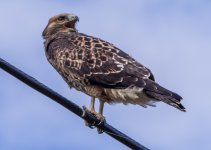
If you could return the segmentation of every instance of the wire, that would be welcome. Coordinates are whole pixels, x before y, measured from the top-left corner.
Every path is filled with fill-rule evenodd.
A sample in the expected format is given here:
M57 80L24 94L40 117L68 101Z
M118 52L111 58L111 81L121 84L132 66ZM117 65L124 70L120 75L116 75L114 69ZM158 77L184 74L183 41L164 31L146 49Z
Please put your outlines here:
M108 123L104 122L103 123L91 114L89 112L85 111L77 105L71 101L59 94L40 82L34 78L25 73L7 62L1 58L0 59L0 68L12 75L32 88L36 90L55 101L75 114L85 120L89 123L100 129L115 139L132 149L137 150L147 150L149 149L145 147L139 143L123 133L119 131L110 125Z

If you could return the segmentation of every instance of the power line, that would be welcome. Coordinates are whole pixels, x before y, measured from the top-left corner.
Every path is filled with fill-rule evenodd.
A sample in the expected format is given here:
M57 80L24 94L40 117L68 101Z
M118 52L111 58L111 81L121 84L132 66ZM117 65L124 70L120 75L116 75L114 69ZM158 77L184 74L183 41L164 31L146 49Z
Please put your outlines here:
M139 150L150 150L139 143L123 133L119 131L107 123L105 122L103 123L91 114L87 112L82 109L77 105L71 101L59 94L40 82L34 78L25 73L7 62L1 58L0 59L0 68L2 68L2 69L34 89L45 95L61 105L69 110L81 118L85 120L89 123L92 124L102 130L107 134L109 135L123 144L127 146L132 149Z

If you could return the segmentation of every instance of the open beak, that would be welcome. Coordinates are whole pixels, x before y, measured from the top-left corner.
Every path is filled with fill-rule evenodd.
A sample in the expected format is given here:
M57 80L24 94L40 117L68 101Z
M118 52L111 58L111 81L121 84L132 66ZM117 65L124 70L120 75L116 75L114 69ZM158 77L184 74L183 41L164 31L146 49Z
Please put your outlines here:
M70 21L66 23L65 24L66 27L71 28L75 28L75 25L78 21L79 23L79 18L76 16L72 17L74 16L72 16Z

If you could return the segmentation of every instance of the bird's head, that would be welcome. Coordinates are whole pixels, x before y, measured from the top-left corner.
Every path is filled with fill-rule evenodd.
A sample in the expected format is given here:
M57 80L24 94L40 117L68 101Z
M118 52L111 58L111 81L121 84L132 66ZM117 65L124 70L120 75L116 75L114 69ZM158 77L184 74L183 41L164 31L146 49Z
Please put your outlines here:
M62 14L60 14L53 17L49 19L49 21L47 25L42 34L43 38L45 39L59 32L77 32L76 25L76 24L79 20L79 19L76 15L72 14L64 13Z

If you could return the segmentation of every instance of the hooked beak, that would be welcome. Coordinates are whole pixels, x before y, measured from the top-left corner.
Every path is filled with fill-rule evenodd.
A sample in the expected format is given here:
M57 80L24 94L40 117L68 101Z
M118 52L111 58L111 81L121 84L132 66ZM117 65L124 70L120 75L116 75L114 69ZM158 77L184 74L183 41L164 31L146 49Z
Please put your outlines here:
M66 27L69 28L75 28L75 25L78 21L79 23L79 18L76 16L70 16L69 19L71 20L66 23L65 24Z

